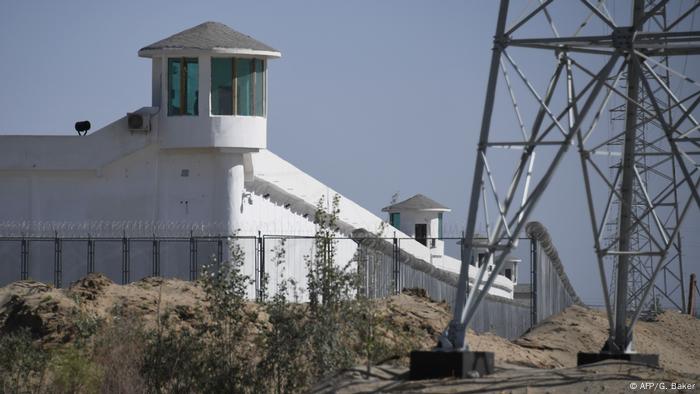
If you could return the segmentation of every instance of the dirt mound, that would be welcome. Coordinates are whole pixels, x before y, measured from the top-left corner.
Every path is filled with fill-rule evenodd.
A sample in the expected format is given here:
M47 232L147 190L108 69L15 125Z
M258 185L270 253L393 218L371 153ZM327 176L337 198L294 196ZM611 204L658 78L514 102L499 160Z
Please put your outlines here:
M139 317L146 327L155 327L157 315L168 314L169 323L191 327L207 321L205 293L197 283L173 279L149 278L127 285L117 285L102 275L92 274L74 283L67 289L60 289L35 281L16 282L0 289L0 333L12 332L22 328L28 328L35 338L50 345L68 342L75 338L77 321L87 318L108 320L120 313ZM607 320L602 312L578 306L573 306L543 322L513 342L491 334L467 333L470 349L496 352L496 366L503 367L561 368L575 366L577 352L599 351L607 336ZM663 312L655 322L638 322L634 336L638 352L660 353L661 364L665 369L685 373L699 373L700 366L700 320L672 311ZM379 311L387 323L400 330L389 330L387 336L397 331L405 335L397 340L409 339L411 348L429 349L435 345L437 337L450 321L451 313L447 304L431 301L424 292L409 290L402 294L379 300Z
M599 350L607 337L607 319L602 312L579 306L572 306L562 313L548 319L514 341L488 334L477 335L470 331L467 336L471 350L495 352L496 373L481 378L461 380L447 379L409 382L407 365L383 365L373 368L371 375L367 376L365 367L359 367L342 372L316 385L313 392L326 393L396 392L563 392L569 393L592 392L628 392L633 385L638 390L645 381L664 385L657 390L697 391L700 380L700 320L674 311L665 311L653 322L638 322L635 331L635 341L639 352L660 354L661 369L625 362L609 361L576 368L576 354L581 351L594 352ZM436 343L430 334L437 334L449 323L450 313L446 305L428 301L424 298L402 294L385 300L392 321L412 327L423 327L416 338L418 347L428 349Z
M598 352L607 338L608 323L604 312L578 306L571 306L563 312L544 321L513 342L521 348L535 350L544 354L551 364L535 365L542 367L571 367L576 365L576 353L581 352ZM659 354L661 364L665 369L688 373L700 373L700 320L678 312L669 310L661 313L654 322L639 321L635 327L634 343L637 352Z
M57 289L43 283L32 281L22 281L13 283L0 289L0 333L9 333L21 329L28 329L34 338L49 346L68 342L74 340L78 329L77 325L86 320L109 320L116 315L129 315L139 317L146 327L153 327L156 323L156 315L168 314L171 323L188 325L199 324L204 318L204 294L201 288L195 283L172 279L150 278L127 285L119 285L100 274L91 274L73 283L68 289Z
M403 293L379 301L379 313L387 319L389 324L400 329L402 332L410 332L412 340L415 340L415 345L425 348L429 348L434 346L436 342L435 340L440 333L448 324L451 317L448 304L442 303L437 303L433 302L424 294L413 295L409 293Z
M0 333L10 333L22 329L28 329L33 337L37 339L50 338L51 341L58 341L61 334L68 324L64 314L72 308L71 302L65 297L55 298L55 289L48 285L34 281L23 281L11 284L0 290Z
M563 312L544 321L513 342L489 333L477 334L470 330L467 338L471 350L495 352L497 367L561 368L576 367L577 352L598 352L607 338L608 323L603 312L576 305L568 308ZM635 343L638 352L659 354L662 368L683 373L700 373L700 320L674 311L665 311L653 322L638 321L635 330ZM412 290L381 300L380 306L389 323L411 334L414 348L429 349L435 346L437 337L448 324L451 318L451 312L448 304L433 302L422 293Z
M97 300L98 297L104 294L104 290L115 283L104 275L99 273L92 273L87 276L78 280L70 285L67 294L76 296L86 300Z

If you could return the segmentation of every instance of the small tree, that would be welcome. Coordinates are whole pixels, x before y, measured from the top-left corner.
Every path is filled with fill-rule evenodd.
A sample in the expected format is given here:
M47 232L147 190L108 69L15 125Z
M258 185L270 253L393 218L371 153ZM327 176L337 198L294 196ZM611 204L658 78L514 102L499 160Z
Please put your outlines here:
M277 289L275 293L264 305L266 311L269 317L269 329L264 332L261 345L264 350L264 356L259 366L260 375L258 385L261 390L278 393L295 392L301 392L311 384L311 374L308 364L309 330L307 310L303 305L298 304L298 297L295 280L285 278L286 253L285 248L286 239L282 239L278 245L273 249L274 255L272 260L278 267ZM290 303L290 298L296 302Z
M254 374L252 336L249 330L251 325L257 318L257 313L252 309L246 308L247 289L252 283L251 278L243 273L245 253L235 240L230 240L230 261L220 265L218 271L209 271L210 267L205 267L202 283L208 304L208 308L212 321L210 325L205 326L208 332L199 335L211 337L204 362L204 367L209 373L202 387L204 392L243 392L250 389L254 381Z
M390 331L395 340L400 334L387 323L383 315L379 309L377 301L370 298L368 288L373 283L368 283L368 278L364 278L359 268L367 265L370 261L363 259L362 244L359 245L354 258L358 267L356 279L357 287L357 298L353 305L352 321L359 340L360 352L365 358L367 379L371 374L371 368L373 364L401 352L400 348L396 346L391 346L383 340ZM383 220L373 235L381 239L388 223ZM398 191L392 195L389 205L393 205L398 200Z
M319 200L315 217L316 231L314 241L314 256L306 258L307 274L307 284L309 295L309 318L312 323L310 328L312 363L315 371L315 375L319 377L350 366L354 362L349 340L352 336L350 331L351 327L347 319L352 310L351 301L353 297L355 285L355 273L351 268L351 262L341 266L336 264L338 220L340 196L336 194L333 198L330 211L325 208L324 197Z
M167 316L154 334L145 353L144 374L150 390L156 392L187 392L198 391L212 393L251 392L255 381L255 359L252 333L249 331L252 322L256 320L257 315L253 310L246 308L246 299L247 289L251 282L251 278L243 274L244 252L235 240L230 240L230 260L225 262L204 267L200 282L204 290L207 303L207 311L211 320L192 329L178 328L169 326Z

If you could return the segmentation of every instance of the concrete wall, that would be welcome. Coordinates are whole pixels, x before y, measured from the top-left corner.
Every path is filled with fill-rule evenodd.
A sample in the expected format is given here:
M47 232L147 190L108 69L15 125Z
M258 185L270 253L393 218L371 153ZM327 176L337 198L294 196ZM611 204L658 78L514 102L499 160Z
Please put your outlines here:
M95 170L75 171L3 171L0 175L11 187L0 189L0 201L10 201L1 212L0 222L15 221L29 223L20 231L32 235L53 236L52 224L59 223L64 227L57 228L61 236L117 236L115 241L100 241L96 248L96 270L107 274L118 283L122 281L122 247L120 239L123 231L130 237L150 237L153 233L164 234L159 227L149 230L132 224L143 222L177 226L180 231L165 231L165 235L187 237L193 228L196 236L211 234L235 234L245 237L261 235L312 236L316 230L313 220L319 198L324 198L328 210L334 191L270 152L244 153L222 149L160 149L157 144L152 144ZM313 240L301 238L287 241L288 252L285 265L267 264L275 281L281 277L294 278L302 288L306 284L305 256L313 256ZM338 237L347 237L360 226L372 229L381 229L382 220L348 199L341 198ZM161 275L188 279L190 275L190 250L186 241L161 244ZM458 273L459 261L446 255L440 260L434 259L429 248L386 225L382 233L385 237L398 236L401 252L427 264L434 263ZM52 282L54 277L53 245L50 240L32 242L29 276L39 280ZM130 254L133 261L129 281L152 275L151 265L152 249L147 239L134 241ZM0 258L7 262L0 274L3 284L19 279L19 253L15 242L0 244ZM64 285L85 274L87 269L85 245L71 244L72 256L64 265ZM357 250L357 244L348 238L338 240L338 264L351 262ZM255 276L256 244L248 238L240 241L246 252L245 272ZM216 243L201 240L197 251L200 265L209 262ZM512 282L499 276L491 293L511 298ZM264 252L270 255L278 239L271 238ZM113 227L94 231L100 223L113 223ZM470 266L472 281L476 271ZM49 225L37 227L41 223Z
M99 221L154 221L188 223L215 222L222 223L222 230L231 233L239 226L234 222L240 218L240 203L243 190L243 160L241 154L220 152L215 150L161 150L154 146L150 146L112 162L96 170L51 171L47 170L21 171L0 171L0 178L6 187L0 188L0 200L3 204L0 214L0 221L57 222L70 222L79 223Z

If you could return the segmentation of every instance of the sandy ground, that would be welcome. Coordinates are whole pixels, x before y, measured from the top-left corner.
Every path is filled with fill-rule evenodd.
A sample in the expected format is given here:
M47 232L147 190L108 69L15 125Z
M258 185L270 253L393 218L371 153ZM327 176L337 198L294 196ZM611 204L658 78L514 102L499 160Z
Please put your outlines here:
M543 322L513 342L491 334L468 333L468 342L472 350L491 351L495 353L498 372L490 376L468 381L447 380L441 381L405 382L407 357L373 369L373 377L366 379L363 368L344 372L320 384L316 389L321 392L370 392L375 391L428 392L512 391L519 392L598 392L602 391L623 392L629 383L653 381L671 383L696 383L696 390L700 391L700 320L672 311L666 311L650 322L642 321L636 326L635 339L638 352L660 354L660 369L619 362L576 368L576 352L594 352L599 350L606 338L607 322L604 313L579 306L573 306ZM206 318L204 292L194 283L171 279L150 278L124 286L115 284L104 276L93 274L73 284L67 289L57 289L42 283L31 281L16 282L0 289L0 335L24 327L29 328L36 339L51 347L69 342L75 337L75 322L81 314L108 320L119 310L140 316L146 327L155 325L157 313L169 312L171 323L190 325L201 324ZM385 322L399 329L414 349L430 349L436 342L436 336L448 325L450 314L447 304L432 302L419 290L381 300L379 306Z
M201 288L189 282L173 279L149 278L127 285L117 285L103 275L92 274L74 283L68 289L56 289L49 285L34 281L25 281L15 282L0 289L0 332L10 332L19 327L29 328L35 338L48 345L66 343L73 339L75 322L81 314L108 321L118 311L139 316L146 327L153 327L156 323L156 315L168 312L175 323L196 324L204 317L204 294Z
M472 350L495 352L497 372L485 377L464 380L450 379L408 382L408 368L404 365L383 365L373 368L369 379L364 366L343 372L318 384L313 392L326 393L411 392L440 393L500 392L529 393L561 392L565 393L636 392L662 391L667 392L700 392L700 320L674 311L665 311L653 322L640 321L636 326L635 339L638 352L659 354L661 369L625 362L611 361L580 367L575 366L577 352L598 352L607 337L607 319L603 312L573 305L562 313L544 321L513 342L491 334L468 333L468 341ZM437 335L450 320L448 305L431 302L420 296L403 294L387 299L384 305L390 323L420 329L413 332L418 347L428 349L436 343L431 336Z
M470 348L477 351L491 351L495 353L497 366L515 366L541 368L576 367L576 356L578 352L596 352L600 350L607 336L607 319L603 312L579 306L572 306L562 313L545 320L516 340L512 341L488 333L478 335L470 331L467 338ZM635 330L635 342L638 353L659 353L661 366L666 370L682 373L700 374L700 320L675 311L665 311L653 322L641 321L637 323ZM436 335L447 326L450 318L449 310L446 304L439 304L422 297L404 294L387 299L386 306L389 311L388 317L396 324L422 328L426 335ZM420 335L416 341L424 350L434 346L435 341Z
M369 379L362 368L347 371L316 386L313 393L375 393L379 392L424 393L562 393L626 393L660 391L665 392L700 392L700 375L680 374L650 367L622 362L608 361L582 367L574 367L553 369L517 368L499 368L494 374L474 379L449 379L414 381L407 381L408 370L404 367L381 366L373 368Z

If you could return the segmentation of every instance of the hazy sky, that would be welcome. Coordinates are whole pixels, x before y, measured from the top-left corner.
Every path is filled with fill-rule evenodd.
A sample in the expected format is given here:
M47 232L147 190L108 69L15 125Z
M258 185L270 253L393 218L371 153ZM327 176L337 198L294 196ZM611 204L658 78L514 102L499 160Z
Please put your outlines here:
M74 121L90 119L94 131L128 112L150 104L150 60L137 57L138 48L208 20L220 21L281 51L283 58L270 62L268 143L271 150L323 182L377 214L396 191L402 200L420 192L452 208L446 219L446 235L458 236L466 219L468 191L470 187L497 10L497 1L165 1L0 1L0 74L4 78L0 92L0 134L72 134ZM549 229L575 287L586 302L602 304L577 154L573 148L532 218L543 222ZM689 217L684 234L686 273L700 271L700 239L697 213ZM537 53L524 59L539 62L549 70L554 58ZM622 6L614 3L608 7L619 13ZM516 10L528 3L514 1ZM698 69L698 62L690 62L689 69ZM537 89L545 88L536 75ZM499 109L496 118L506 113Z

